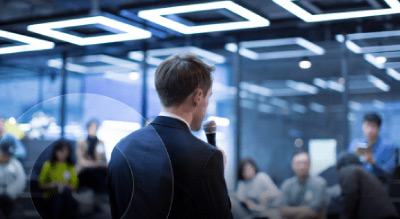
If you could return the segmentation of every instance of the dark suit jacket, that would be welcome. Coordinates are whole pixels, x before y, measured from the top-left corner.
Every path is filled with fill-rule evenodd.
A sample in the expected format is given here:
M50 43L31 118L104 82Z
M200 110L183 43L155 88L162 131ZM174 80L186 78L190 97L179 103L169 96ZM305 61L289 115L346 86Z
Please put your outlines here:
M125 218L174 218L232 218L230 203L224 178L224 174L222 153L214 147L193 136L185 123L173 118L159 116L148 126L131 134L122 140L113 151L109 167L109 191L113 217L118 218L125 214Z
M392 218L397 218L397 213L389 198L387 193L382 183L373 175L366 170L360 165L350 165L340 169L339 174L339 181L342 189L343 207L343 218L354 219L369 219Z

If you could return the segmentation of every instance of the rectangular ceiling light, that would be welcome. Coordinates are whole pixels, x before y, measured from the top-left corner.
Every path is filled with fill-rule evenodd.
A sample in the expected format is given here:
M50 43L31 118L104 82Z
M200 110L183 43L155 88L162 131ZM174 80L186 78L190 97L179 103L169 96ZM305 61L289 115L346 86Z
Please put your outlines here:
M324 113L326 112L326 107L320 104L313 102L312 101L309 105L310 110L315 111L313 112Z
M371 83L376 87L381 90L386 92L390 91L390 86L380 79L372 75L368 75L367 80Z
M273 0L274 2L287 10L304 21L307 22L317 22L337 20L368 17L395 14L400 13L400 2L397 0L384 0L390 8L380 9L365 10L355 11L342 12L319 14L311 14L310 12L296 4L294 0Z
M303 105L295 103L293 103L291 107L292 110L298 113L305 114L307 111L307 107Z
M400 81L400 73L394 69L392 68L388 68L387 70L387 74L396 80Z
M251 83L245 82L240 82L240 88L243 90L249 91L249 92L257 94L264 96L271 96L272 94L272 90L268 89L268 88Z
M195 55L196 55L203 60L209 63L217 64L221 64L225 62L226 61L225 57L215 53L196 47L191 46L187 46L185 47L175 47L171 48L159 49L148 50L147 53L147 63L157 66L163 61L163 59L158 57L163 57L177 54L182 53L189 53ZM142 51L133 51L128 54L128 58L139 61L143 61L144 56Z
M118 58L105 55L89 55L84 57L74 58L68 58L66 68L67 70L79 73L88 74L102 73L110 71L135 71L140 69L140 65L137 63L123 59ZM60 69L62 68L62 59L52 59L48 61L48 66ZM85 66L84 63L90 64L91 63L105 63L97 66Z
M368 46L363 47L355 43L354 40L375 39L391 37L399 37L400 35L400 31L384 31L380 32L360 33L346 35L346 38L342 37L336 37L338 41L346 39L345 43L347 48L355 53L359 54L362 53L367 53L384 52L400 50L400 45L396 44L390 45Z
M313 80L313 84L323 89L327 89L334 90L339 92L343 92L345 88L344 85L338 82L336 81L338 80L326 80L319 78L314 78Z
M0 30L0 38L6 39L9 40L14 41L19 44L13 45L0 46L0 55L5 54L17 53L22 52L33 51L50 49L54 48L55 44L52 42L35 38L10 32L2 30ZM23 43L22 45L18 43Z
M124 41L144 39L151 37L151 32L114 19L103 16L96 16L92 17L81 18L59 21L37 24L29 25L28 30L33 32L57 39L78 45L82 46ZM72 33L65 32L61 29L86 26L88 25L94 25L98 28L111 33L103 35L83 37Z
M305 39L300 37L295 38L275 39L268 40L252 41L240 42L240 48L239 53L243 56L255 60L265 60L274 59L291 58L300 57L321 55L325 54L325 50L321 47ZM267 52L259 53L249 49L254 48L275 47L284 46L288 45L297 45L304 48L300 50L284 51ZM237 52L237 45L233 43L229 43L225 45L225 49L232 52Z
M303 92L311 94L317 94L318 92L318 88L316 87L303 82L299 82L291 80L287 80L286 83L287 86L291 88L300 92Z
M400 58L400 52L386 52L384 53L374 53L366 54L364 55L364 59L372 64L376 67L380 69L389 68L399 68L400 66L400 62L390 62L389 59L392 58Z
M359 103L354 101L349 101L349 107L350 109L359 111L363 108L362 104Z
M142 18L181 33L186 34L192 34L212 32L234 30L269 26L270 22L266 19L247 9L231 1L220 1L216 2L203 3L172 7L146 10L142 10L137 15ZM244 21L237 21L220 23L189 26L180 22L168 18L168 16L174 15L179 17L179 14L209 11L218 9L225 9L247 20Z

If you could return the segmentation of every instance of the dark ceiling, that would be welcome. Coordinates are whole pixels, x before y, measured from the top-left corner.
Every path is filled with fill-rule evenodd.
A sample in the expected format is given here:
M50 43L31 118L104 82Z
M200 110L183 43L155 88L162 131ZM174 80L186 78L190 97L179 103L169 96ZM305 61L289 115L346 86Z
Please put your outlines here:
M295 37L302 37L326 49L326 54L322 56L314 56L309 58L313 63L313 67L307 70L299 69L298 64L299 58L264 61L256 61L243 58L242 70L244 74L243 80L260 84L269 80L293 80L311 83L314 77L327 78L341 78L341 58L345 55L347 56L349 75L369 74L377 75L390 85L394 89L385 95L379 93L375 94L381 98L393 99L393 95L400 91L399 83L386 75L383 70L377 69L363 59L362 55L358 55L349 51L345 52L334 38L338 34L345 34L394 30L400 30L400 14L395 15L324 22L307 23L292 14L276 4L271 0L237 0L235 2L255 12L271 21L271 25L267 27L233 31L187 35L161 29L156 25L145 23L149 27L164 33L164 35L155 36L148 40L124 42L82 47L59 41L53 40L57 45L55 49L48 51L30 52L0 56L0 78L6 78L10 73L9 69L13 68L22 73L13 75L27 75L27 68L32 70L31 77L39 75L38 70L43 69L48 59L61 56L62 51L68 52L69 56L80 56L90 54L106 54L118 57L126 58L129 51L140 50L144 48L163 48L190 45L196 46L216 52L227 57L229 66L233 64L233 54L224 49L225 43L255 40ZM138 10L147 8L180 5L183 1L130 0L99 0L0 0L0 29L7 30L36 37L47 38L32 33L25 30L27 25L46 21L87 15L100 10L120 17L123 10L134 15ZM364 9L378 9L387 7L383 0L302 0L297 2L314 13ZM210 19L222 19L217 15L191 14L184 17L194 22L210 22ZM340 93L321 91L324 95L312 96L317 102L326 100L326 94L335 97L330 99L340 103ZM133 19L140 22L135 16L131 17L125 15L125 19ZM357 98L363 99L366 95L358 94ZM207 1L194 1L194 3L205 2ZM185 1L186 5L192 2Z

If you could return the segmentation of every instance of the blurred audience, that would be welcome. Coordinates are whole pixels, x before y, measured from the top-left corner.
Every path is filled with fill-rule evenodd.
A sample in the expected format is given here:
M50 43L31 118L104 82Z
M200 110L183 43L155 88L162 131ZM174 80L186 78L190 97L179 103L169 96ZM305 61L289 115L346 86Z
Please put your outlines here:
M343 218L348 219L369 219L398 218L396 211L389 198L384 187L379 180L363 168L358 156L351 153L347 153L340 156L337 162L337 169L339 173L339 181L342 189L343 211Z
M55 142L50 161L46 161L43 166L39 176L39 186L46 191L43 195L49 207L46 209L50 210L44 215L41 216L44 218L75 218L77 210L77 203L72 194L76 191L78 184L78 178L72 158L71 145L66 141L60 140Z
M258 172L258 168L255 162L251 159L246 159L241 162L238 172L238 176L239 180L236 193L236 197L249 212L249 213L253 215L262 214L267 212L268 208L273 207L278 207L281 196L278 188L267 174L262 172Z
M15 151L14 156L21 161L22 160L26 158L27 154L26 150L24 146L19 139L18 139L13 135L6 132L5 127L5 119L1 117L0 118L0 141L12 141L15 146Z
M14 158L14 156L16 149L13 140L2 140L0 143L0 218L8 218L12 212L14 206L17 198L23 191L26 185L26 180L25 173L20 162Z
M309 175L310 163L310 158L307 152L298 150L300 151L296 151L292 159L292 168L296 176L285 180L281 187L283 197L282 204L280 209L282 217L290 219L293 218L297 219L310 218L324 218L326 209L326 183L324 179L318 176L314 177Z
M362 128L364 137L358 138L352 141L348 149L349 152L354 152L360 156L363 164L366 169L373 174L379 178L383 183L387 183L387 182L391 177L393 173L394 169L396 165L396 147L394 143L390 141L379 136L379 133L382 121L379 115L375 113L371 113L364 116Z
M79 176L80 183L80 187L87 187L92 189L96 192L100 193L107 192L106 180L107 174L107 160L106 160L104 143L98 139L97 134L99 123L97 120L90 120L87 125L87 130L88 134L87 138L83 140L79 140L77 143L77 169Z

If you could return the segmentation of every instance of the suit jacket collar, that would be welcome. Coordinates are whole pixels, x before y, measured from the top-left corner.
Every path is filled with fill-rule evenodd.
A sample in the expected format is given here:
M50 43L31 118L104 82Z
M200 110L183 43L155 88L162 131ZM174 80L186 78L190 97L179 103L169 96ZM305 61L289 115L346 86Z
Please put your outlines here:
M163 116L158 116L150 123L152 124L165 126L175 128L181 129L185 130L190 131L188 126L187 125L187 124L180 120L175 118Z

